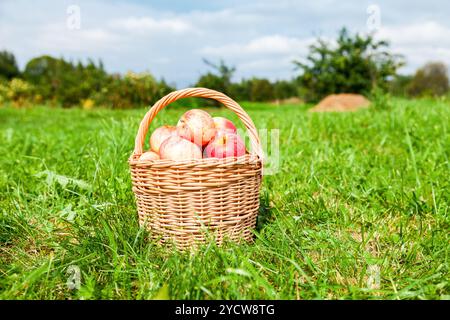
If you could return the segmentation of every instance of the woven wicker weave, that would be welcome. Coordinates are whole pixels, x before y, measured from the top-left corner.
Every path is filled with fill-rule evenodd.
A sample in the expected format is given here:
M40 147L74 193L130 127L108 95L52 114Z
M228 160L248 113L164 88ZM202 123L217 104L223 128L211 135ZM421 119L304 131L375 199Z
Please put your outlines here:
M170 93L158 101L146 114L141 122L135 142L135 149L129 160L133 187L136 198L140 225L148 229L152 237L162 243L172 242L181 250L193 247L213 236L219 245L226 238L237 242L253 240L253 234L259 207L259 194L262 172L262 154L258 134L253 122L242 108L234 101L222 93L204 88L190 88ZM220 159L213 158L181 161L163 160L138 161L142 153L146 135L150 124L159 111L172 102L185 97L203 97L217 100L236 113L246 127L252 148L250 154L241 157Z

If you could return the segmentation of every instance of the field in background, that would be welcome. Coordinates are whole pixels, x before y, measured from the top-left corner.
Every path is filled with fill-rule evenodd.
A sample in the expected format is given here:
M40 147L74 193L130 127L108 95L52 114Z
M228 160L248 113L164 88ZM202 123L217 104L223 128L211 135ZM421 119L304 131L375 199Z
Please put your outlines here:
M362 110L355 113L314 114L305 112L306 106L244 105L259 128L280 128L280 173L264 177L256 239L253 245L227 245L221 249L210 243L194 255L182 254L147 242L145 232L139 229L127 162L138 126L145 110L123 111L37 108L27 109L0 108L0 299L28 298L33 299L152 298L156 295L182 299L241 299L380 298L450 298L449 263L449 164L450 143L449 124L450 106L442 102L429 100L417 101L395 100L391 110ZM170 107L159 116L153 128L164 123L174 123L184 110ZM69 289L67 283L78 269L81 273L80 289ZM226 109L209 109L214 114L231 115Z

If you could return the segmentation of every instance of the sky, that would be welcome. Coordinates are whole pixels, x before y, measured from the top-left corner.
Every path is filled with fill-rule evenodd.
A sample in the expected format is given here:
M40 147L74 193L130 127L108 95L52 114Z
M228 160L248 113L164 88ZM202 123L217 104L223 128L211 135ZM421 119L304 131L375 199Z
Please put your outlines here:
M428 61L442 61L450 65L450 1L430 0L420 2L399 0L395 1L341 1L321 0L307 1L273 0L246 1L222 0L197 1L189 0L156 1L80 0L42 0L36 1L0 0L0 50L13 51L22 69L32 57L47 54L75 61L102 60L106 71L124 73L128 71L139 72L147 71L180 88L193 85L200 75L211 70L201 59L205 58L214 62L224 59L226 63L236 67L235 80L257 76L274 80L291 78L299 74L291 61L304 59L308 52L308 48L318 36L330 40L336 37L339 29L345 25L351 32L373 33L376 38L388 40L393 52L404 55L407 64L400 71L405 74L413 72Z

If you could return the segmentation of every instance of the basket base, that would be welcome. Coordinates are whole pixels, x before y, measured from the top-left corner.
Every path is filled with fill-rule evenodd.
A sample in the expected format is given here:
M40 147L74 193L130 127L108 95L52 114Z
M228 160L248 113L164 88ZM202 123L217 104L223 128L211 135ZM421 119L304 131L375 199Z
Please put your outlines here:
M256 224L256 219L252 216L250 216L233 226L228 225L224 226L219 226L213 229L206 227L195 230L195 232L185 232L181 235L179 231L158 228L155 226L140 219L140 226L146 229L150 234L150 239L157 242L161 245L174 245L179 251L184 251L197 248L207 243L214 242L219 246L228 241L239 243L253 243L255 236L253 232Z

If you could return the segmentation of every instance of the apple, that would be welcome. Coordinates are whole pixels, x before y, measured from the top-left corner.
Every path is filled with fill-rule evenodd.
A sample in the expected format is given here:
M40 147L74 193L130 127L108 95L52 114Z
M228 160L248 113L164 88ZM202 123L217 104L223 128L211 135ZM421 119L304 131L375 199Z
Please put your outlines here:
M139 161L157 160L161 158L160 157L156 152L151 151L147 151L140 156Z
M161 159L179 160L196 159L202 159L202 152L200 147L192 142L185 139L179 136L171 136L164 141L161 145L160 150L160 155Z
M211 116L206 112L202 110L197 109L193 109L188 111L182 116L178 122L177 127L178 131L178 135L196 144L201 147L207 145L214 137L216 133L216 130L214 122Z
M206 158L215 158L238 157L246 154L246 150L245 145L242 139L236 134L232 133L228 133L219 131L219 134L208 144L204 150L203 156Z
M235 125L234 125L232 121L228 120L227 118L221 117L213 117L214 125L215 123L215 128L219 131L223 131L228 133L232 133L236 134L237 130Z
M156 129L152 134L150 138L150 144L151 150L157 153L159 152L162 142L171 136L178 134L177 133L177 128L173 126L164 125Z

